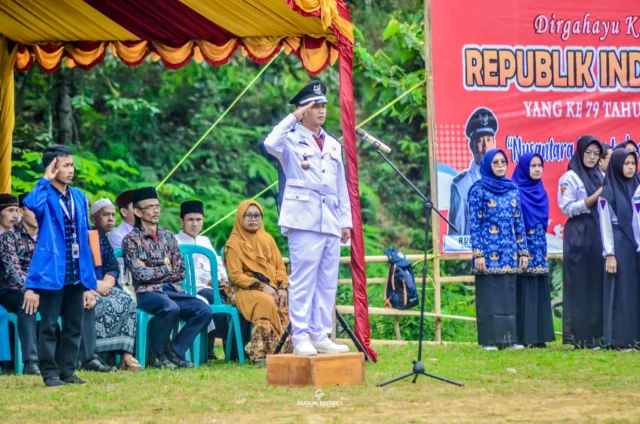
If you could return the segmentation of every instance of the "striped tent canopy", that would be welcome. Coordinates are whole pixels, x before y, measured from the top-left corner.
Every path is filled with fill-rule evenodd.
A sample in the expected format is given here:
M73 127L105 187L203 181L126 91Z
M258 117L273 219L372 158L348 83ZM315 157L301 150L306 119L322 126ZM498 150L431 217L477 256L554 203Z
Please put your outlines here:
M0 192L11 192L11 169L12 135L15 121L14 110L14 71L25 72L36 63L45 73L54 72L62 66L90 69L101 63L109 52L130 67L141 65L148 56L171 69L180 69L192 60L218 66L226 64L236 51L259 64L267 62L282 50L299 58L306 71L313 77L338 61L340 80L340 101L347 173L347 182L353 214L352 268L356 317L355 333L368 351L370 357L375 360L377 354L370 348L366 276L364 270L364 245L360 207L352 77L353 55L353 28L349 10L343 0L0 0Z
M36 61L44 72L54 72L64 62L66 66L89 69L102 62L108 49L127 66L138 66L149 54L173 70L183 67L192 59L198 62L206 61L215 66L225 64L237 49L257 63L266 63L282 49L299 57L304 67L311 75L315 75L337 60L339 42L353 43L353 29L347 8L342 1L298 0L263 0L257 1L235 0L216 1L206 0L138 0L134 1L112 0L2 0L0 4L0 32L17 43L15 67L18 71L27 71Z

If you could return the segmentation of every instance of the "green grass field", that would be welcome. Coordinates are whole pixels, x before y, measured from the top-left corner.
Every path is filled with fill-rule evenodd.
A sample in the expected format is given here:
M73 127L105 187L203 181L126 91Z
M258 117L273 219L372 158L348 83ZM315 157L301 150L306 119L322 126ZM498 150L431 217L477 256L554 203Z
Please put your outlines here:
M301 402L316 400L316 390L271 388L266 386L266 370L247 365L225 364L220 361L191 370L165 371L119 372L112 374L78 373L89 381L89 385L46 389L39 378L7 375L0 377L0 422L82 422L105 423L119 422L136 423L178 422L199 423L376 423L475 422L488 423L511 422L640 422L640 352L578 351L554 343L548 350L485 352L473 344L425 345L424 361L429 372L463 382L465 387L460 388L428 378L420 378L415 385L406 380L383 388L377 388L376 383L409 371L416 346L378 346L379 363L367 365L367 384L349 388L324 388L322 401L334 401L342 404L334 406L299 406Z

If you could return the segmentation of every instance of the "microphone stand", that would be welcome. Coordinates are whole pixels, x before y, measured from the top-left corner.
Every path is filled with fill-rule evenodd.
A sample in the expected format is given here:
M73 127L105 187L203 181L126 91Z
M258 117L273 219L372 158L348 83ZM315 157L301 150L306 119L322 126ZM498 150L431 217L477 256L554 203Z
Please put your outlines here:
M411 372L377 384L378 387L382 387L409 377L413 377L412 383L415 384L419 376L425 376L458 386L463 386L463 384L432 374L426 372L425 367L422 361L422 354L424 323L425 304L426 282L428 264L427 259L428 237L431 212L434 211L449 224L452 229L456 227L450 222L438 211L430 197L424 195L395 165L376 145L376 151L381 158L390 165L393 169L402 179L423 201L423 210L425 215L424 240L424 259L422 271L422 293L420 318L418 354L417 360L412 361L413 367Z

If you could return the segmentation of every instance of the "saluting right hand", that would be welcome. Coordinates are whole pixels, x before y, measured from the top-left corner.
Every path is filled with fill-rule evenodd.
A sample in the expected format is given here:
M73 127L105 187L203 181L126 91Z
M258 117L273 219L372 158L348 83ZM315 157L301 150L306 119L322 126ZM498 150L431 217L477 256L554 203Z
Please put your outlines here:
M306 105L298 107L293 113L293 114L299 122L304 117L305 113L315 105L315 102L312 101Z
M56 158L46 167L44 178L50 181L54 179L58 175L59 171L58 167L57 169L57 165L58 159Z

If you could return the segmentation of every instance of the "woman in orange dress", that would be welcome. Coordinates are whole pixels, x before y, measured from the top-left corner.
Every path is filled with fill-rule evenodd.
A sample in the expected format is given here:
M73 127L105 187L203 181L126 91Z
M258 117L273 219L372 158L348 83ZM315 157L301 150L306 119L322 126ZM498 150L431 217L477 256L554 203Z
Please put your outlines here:
M250 358L255 364L265 364L267 355L272 353L289 323L288 312L288 286L289 282L285 266L277 245L273 237L264 231L262 206L257 202L250 199L239 204L236 214L236 220L230 237L225 246L225 260L231 285L232 301L244 317L253 324ZM292 347L288 338L282 352L290 352Z

